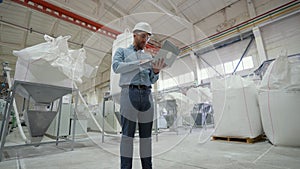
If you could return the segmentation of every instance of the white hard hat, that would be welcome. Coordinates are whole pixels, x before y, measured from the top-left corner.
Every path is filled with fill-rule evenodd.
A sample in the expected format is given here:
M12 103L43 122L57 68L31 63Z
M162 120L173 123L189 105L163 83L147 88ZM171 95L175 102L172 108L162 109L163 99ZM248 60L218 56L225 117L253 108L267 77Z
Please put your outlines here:
M146 32L151 35L152 35L152 29L150 25L148 23L144 22L140 22L136 24L132 31L134 32L134 31L138 30Z

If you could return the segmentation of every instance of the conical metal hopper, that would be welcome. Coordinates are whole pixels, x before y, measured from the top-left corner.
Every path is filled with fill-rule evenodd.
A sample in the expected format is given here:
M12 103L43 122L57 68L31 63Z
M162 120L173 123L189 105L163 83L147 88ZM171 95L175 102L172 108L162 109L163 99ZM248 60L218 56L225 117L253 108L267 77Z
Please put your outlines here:
M26 90L27 95L30 95L31 99L33 99L35 102L40 103L48 104L63 96L72 92L72 88L68 88L64 87L47 85L43 84L44 85L39 84L29 83L22 83L22 88Z
M57 111L50 111L46 110L46 105L49 105L56 100L67 94L72 93L72 88L65 87L61 86L56 86L44 84L30 82L20 81L14 80L14 86L17 93L24 97L34 101L36 105L44 106L45 110L41 109L28 110L25 114L26 125L28 126L29 132L32 139L30 140L33 142L40 142L41 140L57 113Z
M57 111L50 111L32 110L28 110L25 120L26 120L26 124L28 127L31 138L31 142L40 142L45 133L53 120L55 117L57 113Z

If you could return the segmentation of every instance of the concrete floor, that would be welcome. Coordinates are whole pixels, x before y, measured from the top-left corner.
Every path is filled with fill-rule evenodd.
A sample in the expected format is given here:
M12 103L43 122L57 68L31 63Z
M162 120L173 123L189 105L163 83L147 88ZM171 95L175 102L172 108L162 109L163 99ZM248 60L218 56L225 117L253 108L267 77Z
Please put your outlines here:
M161 132L158 136L153 135L153 168L158 169L251 169L300 169L300 148L290 147L280 147L272 146L268 141L263 141L252 144L240 142L210 141L211 129L206 130L197 128L190 133L188 129L180 129L178 133L166 130ZM8 136L6 146L4 153L4 161L0 163L0 169L94 169L119 169L119 146L120 136L116 135L106 136L104 144L101 141L101 134L97 133L89 132L88 135L78 137L74 147L74 151L70 151L71 142L60 143L56 147L54 143L50 144L42 144L38 147L30 146L7 147L16 144L15 134ZM134 169L141 169L141 165L137 155L138 153L138 138L135 141L135 150Z

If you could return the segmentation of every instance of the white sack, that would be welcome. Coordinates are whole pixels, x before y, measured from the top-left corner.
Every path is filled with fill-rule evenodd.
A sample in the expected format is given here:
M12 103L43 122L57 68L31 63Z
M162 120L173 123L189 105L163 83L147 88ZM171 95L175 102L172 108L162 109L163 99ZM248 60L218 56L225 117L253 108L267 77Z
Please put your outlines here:
M214 136L221 136L225 137L230 136L237 137L254 138L262 134L262 128L260 115L258 103L257 98L257 91L255 86L253 82L246 80L239 76L234 75L226 78L226 79L213 80L211 84L217 84L213 90L213 103L214 115L215 129Z
M260 90L299 90L300 88L300 57L289 58L286 56L279 56L275 61L271 63L262 79L261 85L260 86Z
M300 91L282 91L276 90L278 91L272 90L274 91L260 92L259 95L259 104L260 108L263 127L265 133L268 138L274 145L293 146L300 146L300 131L299 127L300 111L299 113L300 107Z
M66 55L68 52L68 46L67 41L70 37L71 36L66 36L64 37L60 36L57 38L56 39L51 37L47 35L44 35L44 38L46 42L42 43L29 47L26 48L19 51L13 51L13 54L24 60L37 60L42 58L43 59L47 61L51 61L57 58L59 54L61 54Z
M80 83L82 83L81 77L85 74L85 69L84 62L86 58L86 53L83 47L82 49L74 50L69 50L67 55L63 55L63 57L59 57L54 60L51 64L54 67L56 67L68 77Z
M300 57L298 56L291 57L289 58L285 56L279 56L274 62L270 64L262 80L259 92L259 103L261 114L263 127L267 137L274 145L295 146L300 146L300 133L299 126L300 112L299 114L300 106Z
M84 75L90 75L92 71L84 68L90 68L85 65L86 54L84 49L73 50L69 50L67 41L70 39L70 36L60 36L57 38L53 38L45 34L44 38L46 42L39 44L23 49L19 51L13 51L13 54L18 57L15 74L15 80L31 82L54 85L68 87L72 87L72 82L73 80L80 83L82 82L81 77Z
M41 59L35 60L25 60L20 57L17 61L16 64L16 69L14 77L14 81L18 80L19 81L31 82L36 83L47 84L57 86L67 87L72 88L72 80L70 79L56 68L50 65L50 63L45 60Z

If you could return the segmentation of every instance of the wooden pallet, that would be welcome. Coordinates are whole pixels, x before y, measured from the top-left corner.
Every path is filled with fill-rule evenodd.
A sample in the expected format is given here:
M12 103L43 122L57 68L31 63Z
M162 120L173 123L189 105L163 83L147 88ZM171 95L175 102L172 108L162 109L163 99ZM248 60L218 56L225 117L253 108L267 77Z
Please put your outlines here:
M215 140L219 140L231 142L241 142L250 144L253 143L263 140L264 136L263 138L263 135L260 135L254 138L248 138L250 137L246 138L239 137L229 136L212 136L212 140L214 141Z

